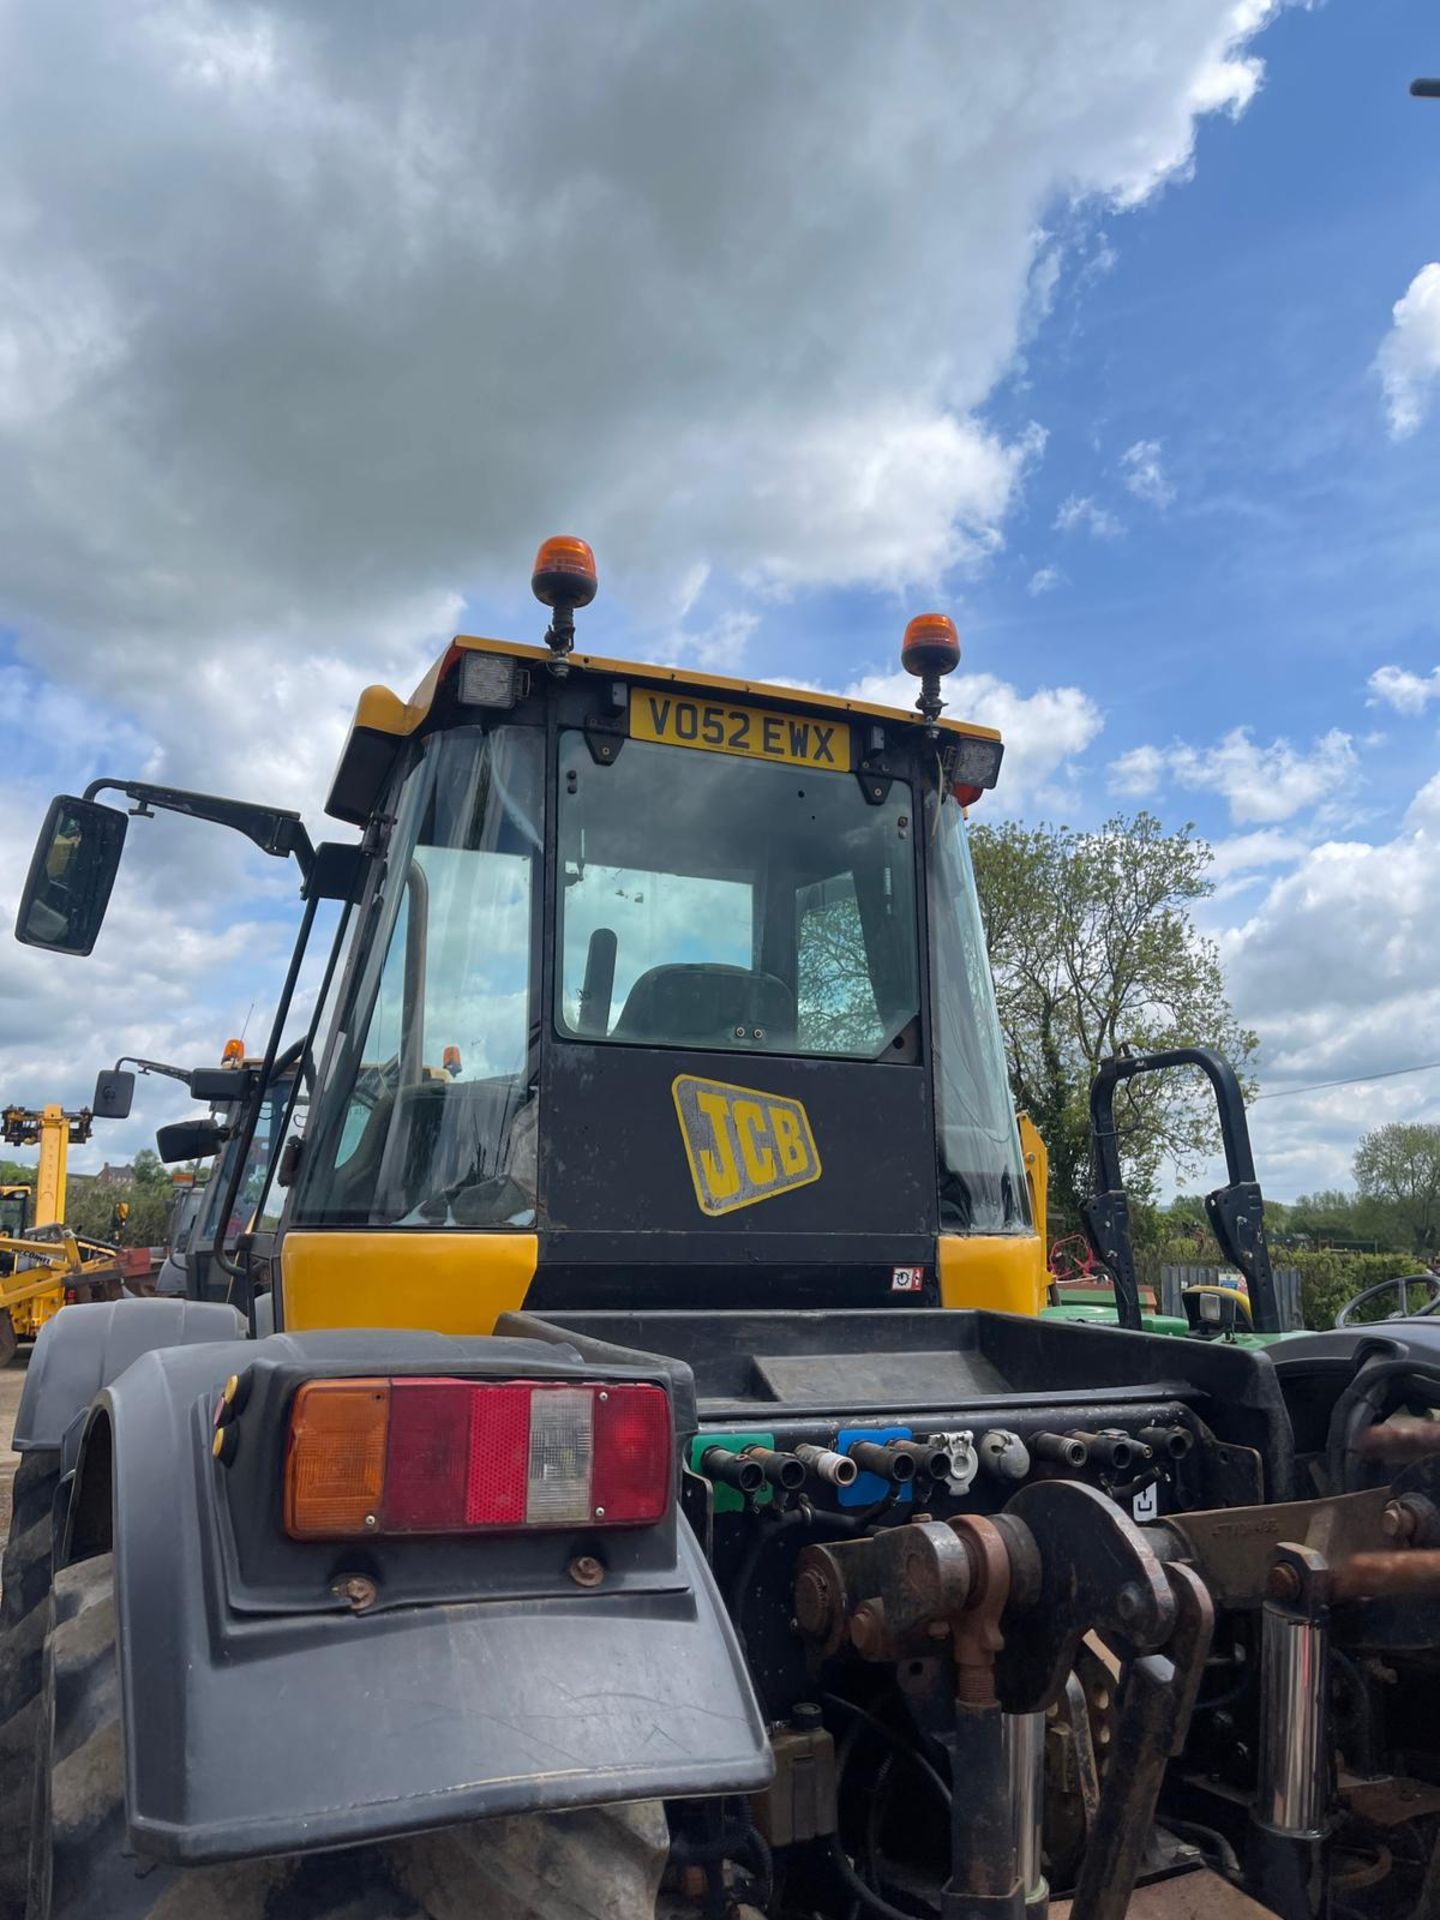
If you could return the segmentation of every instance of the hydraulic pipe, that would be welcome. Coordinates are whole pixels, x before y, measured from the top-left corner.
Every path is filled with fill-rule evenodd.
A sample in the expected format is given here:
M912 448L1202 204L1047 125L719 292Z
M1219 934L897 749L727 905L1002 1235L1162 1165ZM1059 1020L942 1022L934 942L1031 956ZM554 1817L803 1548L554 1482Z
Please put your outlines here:
M1268 1605L1263 1616L1259 1813L1266 1824L1283 1833L1317 1836L1324 1832L1330 1759L1325 1716L1328 1632L1323 1622L1297 1619Z
M700 1468L703 1475L711 1480L725 1484L744 1495L751 1496L763 1488L766 1476L760 1462L741 1453L719 1446L711 1446L700 1457Z
M795 1491L804 1485L807 1475L805 1464L794 1453L777 1451L757 1444L742 1448L740 1458L755 1461L760 1467L765 1479L772 1485L787 1491Z
M1138 1438L1155 1453L1176 1460L1186 1457L1194 1446L1194 1436L1187 1427L1177 1424L1168 1426L1147 1426L1139 1430Z
M1295 1600L1268 1600L1263 1608L1258 1788L1246 1849L1247 1889L1281 1920L1317 1920L1328 1911L1328 1817L1331 1782L1331 1745L1328 1718L1328 1608L1315 1589L1312 1569L1324 1563L1304 1548L1281 1547Z
M852 1485L858 1476L859 1468L855 1460L831 1450L801 1442L794 1448L794 1454L815 1477L831 1485L842 1487Z
M1005 1715L1004 1729L1011 1795L1015 1812L1017 1859L1020 1884L1029 1920L1042 1920L1048 1908L1048 1886L1043 1873L1042 1856L1044 1749L1046 1718L1044 1712Z
M1085 1466L1088 1457L1088 1446L1077 1434L1065 1435L1050 1433L1040 1433L1030 1437L1027 1443L1030 1451L1036 1458L1053 1462L1075 1469Z
M1148 1449L1127 1435L1106 1433L1096 1434L1077 1430L1070 1436L1086 1446L1089 1457L1101 1466L1116 1472L1126 1472L1148 1457Z
M952 1457L948 1448L942 1444L916 1440L895 1440L885 1444L894 1453L907 1455L914 1461L917 1472L936 1478L949 1478L952 1468Z
M1026 1897L1021 1877L1017 1814L1012 1796L1011 1745L1007 1738L1007 1717L998 1705L958 1705L953 1732L940 1738L951 1760L951 1875L941 1893L941 1920L1026 1920Z
M916 1463L913 1455L896 1449L898 1443L876 1443L865 1441L854 1441L848 1448L849 1455L859 1467L895 1484L903 1484L913 1479L916 1471Z

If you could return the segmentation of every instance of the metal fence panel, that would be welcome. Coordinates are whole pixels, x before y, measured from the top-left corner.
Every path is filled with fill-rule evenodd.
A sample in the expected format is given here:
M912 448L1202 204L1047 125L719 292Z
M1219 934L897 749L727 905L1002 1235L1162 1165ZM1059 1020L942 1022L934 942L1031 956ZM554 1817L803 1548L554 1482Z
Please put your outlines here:
M1168 1265L1160 1267L1160 1306L1162 1312L1184 1318L1183 1290L1188 1287L1207 1284L1219 1284L1223 1275L1231 1274L1235 1270L1209 1266L1179 1266ZM1301 1277L1297 1270L1276 1269L1274 1275L1282 1329L1287 1331L1302 1330Z

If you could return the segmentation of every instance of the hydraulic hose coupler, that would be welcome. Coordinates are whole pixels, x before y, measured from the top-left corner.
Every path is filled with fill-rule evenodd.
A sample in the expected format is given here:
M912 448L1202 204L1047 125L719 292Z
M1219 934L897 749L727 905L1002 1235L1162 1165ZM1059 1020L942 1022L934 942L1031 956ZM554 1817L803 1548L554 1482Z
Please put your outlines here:
M927 1440L893 1440L885 1444L887 1449L897 1454L907 1455L913 1460L918 1473L939 1479L949 1479L953 1465L949 1449L942 1442Z
M878 1443L866 1441L853 1441L848 1448L849 1457L861 1468L897 1485L911 1481L915 1476L916 1462L912 1454L896 1450L905 1443L892 1442Z
M837 1487L845 1487L853 1484L860 1470L854 1459L825 1448L803 1443L795 1446L794 1455L810 1473L820 1480Z
M788 1491L795 1491L804 1485L807 1475L805 1463L795 1453L777 1451L758 1444L745 1446L739 1457L758 1463L765 1478L772 1486Z
M726 1485L746 1496L753 1496L764 1487L766 1476L761 1463L741 1452L736 1452L720 1446L711 1446L704 1451L699 1461L701 1472L709 1479Z
M1176 1424L1168 1426L1147 1426L1139 1430L1138 1437L1155 1455L1173 1460L1180 1460L1188 1455L1194 1444L1194 1435L1184 1425Z
M1087 1447L1090 1458L1101 1468L1120 1473L1131 1471L1151 1457L1151 1450L1147 1445L1121 1432L1087 1433L1077 1430L1071 1437L1081 1440Z
M1033 1435L1028 1442L1029 1450L1035 1458L1077 1469L1084 1467L1088 1458L1088 1448L1084 1440L1077 1435L1063 1435L1046 1432Z

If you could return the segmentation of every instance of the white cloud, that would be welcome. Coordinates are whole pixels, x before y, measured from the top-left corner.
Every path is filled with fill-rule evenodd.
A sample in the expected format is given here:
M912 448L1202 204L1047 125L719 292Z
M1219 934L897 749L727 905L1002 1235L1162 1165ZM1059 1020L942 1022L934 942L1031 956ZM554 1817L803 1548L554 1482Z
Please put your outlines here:
M673 634L666 652L671 659L691 661L705 671L732 674L738 672L744 663L750 640L759 623L759 617L752 613L733 610L720 615L706 627L698 630L682 629Z
M1310 843L1300 836L1270 827L1241 835L1234 835L1210 843L1213 857L1210 873L1215 882L1225 882L1242 875L1252 875L1263 869L1291 862L1304 855Z
M1008 812L1024 811L1097 738L1105 723L1101 711L1090 697L1075 687L1041 688L1028 695L990 674L956 673L944 682L947 716L998 729L1006 746L995 802ZM842 689L849 698L905 709L913 708L918 683L905 672L868 674Z
M1432 699L1440 699L1440 667L1435 667L1426 677L1390 664L1373 671L1367 683L1370 705L1384 704L1403 714L1420 715Z
M1382 843L1332 840L1302 848L1295 837L1269 829L1219 843L1217 867L1224 873L1272 859L1287 866L1242 919L1216 924L1231 1002L1239 1018L1260 1034L1259 1076L1262 1091L1273 1092L1440 1058L1440 986L1436 982L1431 931L1440 883L1440 781L1439 774L1417 793L1397 834ZM1394 1119L1440 1118L1440 1075L1398 1079L1264 1101L1252 1108L1251 1120L1262 1186L1280 1199L1325 1186L1350 1186L1353 1151L1362 1132Z
M1136 497L1159 507L1167 506L1174 498L1175 490L1164 469L1162 458L1162 442L1152 439L1137 441L1122 454L1120 462L1125 487Z
M1013 356L1055 195L1134 205L1189 165L1196 114L1233 106L1251 86L1250 40L1271 11L1229 0L1061 0L1042 17L992 1L953 10L907 5L840 25L826 5L677 2L616 35L604 11L572 0L540 26L522 9L458 7L446 0L347 15L344 33L314 0L283 0L240 17L210 0L160 0L145 9L57 0L12 21L0 83L0 209L7 241L0 363L0 452L16 481L0 541L1 616L72 672L102 626L122 654L176 655L294 623L297 608L364 625L434 594L515 579L538 533L569 522L597 539L612 583L713 564L782 583L919 580L992 549L1031 441L1010 444L974 418ZM64 89L64 130L46 104Z
M1420 427L1440 380L1440 262L1430 262L1416 274L1405 294L1394 304L1392 327L1380 346L1375 363L1384 388L1391 436L1396 439L1408 437Z
M1057 589L1065 583L1065 576L1056 566L1048 565L1035 570L1027 584L1027 592L1033 597L1038 597Z
M0 425L0 629L78 719L53 734L44 777L74 788L94 771L142 774L316 809L359 687L377 678L408 691L468 605L526 638L540 630L524 574L539 535L574 528L597 544L610 629L636 648L727 661L742 656L756 599L841 585L907 587L983 563L997 546L1044 436L987 425L984 407L1045 305L1048 212L1064 200L1106 207L1109 226L1190 167L1197 115L1236 109L1254 88L1253 37L1274 9L1255 0L1056 0L1042 12L990 0L939 9L911 0L841 19L825 0L682 0L626 18L578 0L545 11L443 0L342 11L308 0L237 9L213 0L52 0L8 15L0 80ZM268 921L250 914L284 887L168 820L124 880L144 907L110 981L12 950L3 974L26 1021L0 1050L0 1088L44 1058L81 1092L95 1053L212 1044L271 990ZM981 675L974 696L1015 723L1005 781L1017 792L1093 740L1100 715L1075 688L1025 696ZM14 902L38 808L40 766L0 790L0 908Z
M1144 797L1156 793L1162 784L1167 762L1165 752L1152 745L1142 745L1119 756L1110 768L1109 781L1112 792L1129 797Z
M1084 531L1099 539L1116 539L1125 532L1123 524L1115 515L1090 496L1080 496L1072 494L1065 499L1057 511L1053 528L1064 533Z
M1237 824L1279 822L1332 796L1352 775L1357 760L1351 736L1335 728L1316 740L1308 753L1300 751L1282 737L1263 747L1254 741L1248 728L1236 727L1207 749L1177 742L1165 749L1146 744L1119 757L1110 770L1111 789L1130 796L1154 793L1166 781L1185 789L1214 791L1223 796Z

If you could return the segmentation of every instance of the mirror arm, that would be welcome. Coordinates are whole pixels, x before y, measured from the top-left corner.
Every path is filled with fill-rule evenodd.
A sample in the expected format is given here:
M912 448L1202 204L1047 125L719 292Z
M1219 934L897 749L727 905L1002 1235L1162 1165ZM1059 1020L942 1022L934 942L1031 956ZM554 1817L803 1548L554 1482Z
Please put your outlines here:
M153 809L167 810L234 829L252 840L264 853L277 857L295 856L303 877L308 880L315 861L315 850L298 812L140 782L104 778L91 782L82 797L93 802L101 792L118 791L136 803L133 812L142 818Z
M187 1083L189 1078L189 1070L158 1062L144 1059L134 1056L121 1056L116 1062L113 1070L119 1074L127 1063L136 1068L143 1074L157 1073Z

